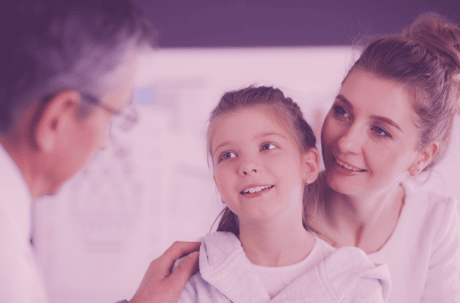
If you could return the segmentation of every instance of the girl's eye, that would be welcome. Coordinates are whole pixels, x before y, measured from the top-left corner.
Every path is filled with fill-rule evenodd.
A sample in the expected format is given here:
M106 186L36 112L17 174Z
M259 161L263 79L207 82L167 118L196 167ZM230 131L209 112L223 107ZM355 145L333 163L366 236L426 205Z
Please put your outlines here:
M235 153L231 151L227 151L222 154L221 155L219 159L219 162L225 160L236 157L236 154Z
M270 150L276 148L277 146L275 144L271 143L265 143L261 146L261 150L263 151L266 150Z
M334 105L336 106L333 106L334 113L338 116L347 118L348 116L349 118L349 113L347 112L345 108L339 105Z
M388 138L386 137L391 138L391 136L387 131L382 128L378 126L374 126L371 128L373 132L377 135L381 137Z

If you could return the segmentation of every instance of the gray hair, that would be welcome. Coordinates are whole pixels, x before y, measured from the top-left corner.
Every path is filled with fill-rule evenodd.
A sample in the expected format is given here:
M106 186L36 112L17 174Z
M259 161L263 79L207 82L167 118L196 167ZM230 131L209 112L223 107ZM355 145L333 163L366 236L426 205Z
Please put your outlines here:
M141 12L128 0L18 0L12 9L6 9L10 15L8 29L1 29L1 40L7 48L1 50L0 93L0 133L7 132L23 110L39 102L48 96L66 89L72 89L99 98L116 88L113 77L120 66L137 52L145 48L154 47L157 35ZM12 28L17 30L11 32Z

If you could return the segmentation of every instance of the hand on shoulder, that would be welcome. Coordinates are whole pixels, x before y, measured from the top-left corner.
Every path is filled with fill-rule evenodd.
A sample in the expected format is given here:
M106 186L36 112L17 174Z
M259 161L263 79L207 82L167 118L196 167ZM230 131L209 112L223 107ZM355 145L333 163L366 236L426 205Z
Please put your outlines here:
M136 293L131 300L131 303L150 303L157 302L172 303L177 301L181 292L189 278L198 270L198 259L200 242L175 242L164 254L151 263ZM174 271L172 269L175 259L185 256Z

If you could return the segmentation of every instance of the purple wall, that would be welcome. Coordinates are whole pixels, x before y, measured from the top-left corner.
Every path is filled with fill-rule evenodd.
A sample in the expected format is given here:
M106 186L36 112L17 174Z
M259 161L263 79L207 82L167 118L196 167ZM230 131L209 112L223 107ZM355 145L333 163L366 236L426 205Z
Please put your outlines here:
M265 46L349 45L360 34L378 34L395 32L410 24L419 14L429 11L436 11L460 25L460 0L399 0L376 1L372 0L327 0L321 1L277 0L198 0L194 1L176 0L171 1L155 0L134 0L147 15L159 32L159 47L242 47Z

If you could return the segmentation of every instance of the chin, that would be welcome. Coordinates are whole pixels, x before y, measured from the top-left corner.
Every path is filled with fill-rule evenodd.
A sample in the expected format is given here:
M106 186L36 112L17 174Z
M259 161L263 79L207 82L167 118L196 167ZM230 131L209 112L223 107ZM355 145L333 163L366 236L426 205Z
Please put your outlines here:
M356 194L356 193L359 189L355 188L357 184L355 183L357 182L347 182L347 180L341 180L341 178L333 173L327 173L326 171L325 178L325 179L327 186L336 192L340 194L349 195Z

